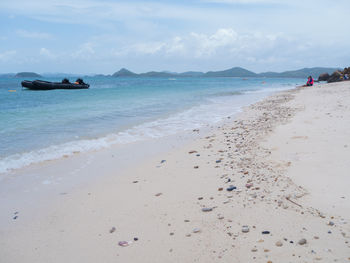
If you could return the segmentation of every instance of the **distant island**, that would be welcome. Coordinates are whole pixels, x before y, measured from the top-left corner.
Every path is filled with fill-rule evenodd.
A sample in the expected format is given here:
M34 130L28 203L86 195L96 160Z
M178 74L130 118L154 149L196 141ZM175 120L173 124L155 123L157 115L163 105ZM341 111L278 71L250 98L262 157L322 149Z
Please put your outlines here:
M16 78L26 78L24 77L28 78L41 77L42 77L42 76L36 73L32 72L20 72L15 75L13 76Z
M305 68L291 71L277 72L269 72L257 73L248 70L241 67L234 67L229 69L220 71L210 71L206 72L194 71L190 71L179 73L175 72L163 71L151 71L144 73L135 73L125 68L123 68L111 75L99 74L90 75L86 75L62 73L43 73L42 75L32 72L26 72L12 73L0 74L0 77L11 78L31 78L54 77L91 77L91 76L96 77L161 77L165 78L182 77L240 77L244 78L248 77L265 78L306 78L311 75L316 79L321 75L329 75L342 69L338 68L317 67L309 68Z
M112 77L255 77L278 78L306 78L311 75L316 78L320 75L324 73L330 74L339 69L340 68L326 68L322 67L306 68L301 69L292 71L276 72L270 72L256 73L240 67L233 67L233 68L221 71L210 71L205 73L203 72L190 71L181 73L161 71L162 72L152 71L138 74L131 71L127 69L123 68L113 74L112 73Z

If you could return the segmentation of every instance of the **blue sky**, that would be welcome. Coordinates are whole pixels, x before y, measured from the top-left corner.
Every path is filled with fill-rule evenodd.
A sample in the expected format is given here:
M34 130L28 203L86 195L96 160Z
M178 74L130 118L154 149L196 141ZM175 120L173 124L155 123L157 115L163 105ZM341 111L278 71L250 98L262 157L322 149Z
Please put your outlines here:
M283 0L225 0L153 1L73 0L0 0L0 73L27 71L44 72L89 73L112 73L124 67L136 72L143 72L153 70L164 70L181 72L191 70L205 71L226 69L235 66L240 66L256 72L277 71L317 66L343 67L349 66L350 56L349 48L350 36L348 29L348 0Z

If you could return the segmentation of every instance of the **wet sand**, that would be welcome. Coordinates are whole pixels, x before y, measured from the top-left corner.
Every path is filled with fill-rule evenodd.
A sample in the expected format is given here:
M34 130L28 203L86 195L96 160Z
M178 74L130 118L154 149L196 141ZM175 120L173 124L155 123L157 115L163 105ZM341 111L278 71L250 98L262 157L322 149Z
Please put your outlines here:
M90 153L90 161L85 168L75 172L101 174L99 178L65 193L57 193L54 201L30 219L19 210L18 218L13 219L17 214L9 215L10 224L1 229L0 246L1 262L350 262L350 212L349 192L346 188L350 182L350 164L348 160L350 144L350 82L323 84L308 88L299 88L277 94L247 108L237 117L209 130L202 136L182 146L132 162L126 169L120 170L118 165L109 159L117 150L111 149L103 154ZM73 169L78 162L64 160L46 165L44 170L37 166L32 172L49 173L54 179L64 169Z

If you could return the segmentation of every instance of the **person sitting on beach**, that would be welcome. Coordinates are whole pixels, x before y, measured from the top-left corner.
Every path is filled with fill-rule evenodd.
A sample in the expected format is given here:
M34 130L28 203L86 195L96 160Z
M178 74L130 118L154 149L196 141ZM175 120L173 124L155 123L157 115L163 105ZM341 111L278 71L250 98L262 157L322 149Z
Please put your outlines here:
M74 84L80 84L81 85L85 84L83 80L80 78L78 78L75 82Z
M307 84L306 82L306 86L313 86L314 82L313 78L311 77L313 76L309 76L308 79Z
M348 74L344 74L344 80L349 80L349 78Z

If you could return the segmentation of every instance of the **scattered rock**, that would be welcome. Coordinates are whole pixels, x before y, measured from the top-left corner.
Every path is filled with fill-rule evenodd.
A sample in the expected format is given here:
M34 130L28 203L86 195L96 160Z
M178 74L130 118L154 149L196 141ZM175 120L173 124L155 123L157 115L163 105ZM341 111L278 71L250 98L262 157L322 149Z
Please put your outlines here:
M219 190L217 191L222 191L224 189L221 187L217 189Z
M196 153L198 152L196 150L192 150L187 153L191 154Z
M162 195L162 193L158 193L154 195L157 197L159 196Z
M334 222L333 221L329 221L328 224L329 226L333 226L334 224Z
M319 239L319 237L318 236L314 236L314 239Z
M319 75L318 80L319 81L327 81L329 79L330 75L327 73L323 73Z
M230 191L232 191L236 189L237 189L237 187L232 185L230 186L225 190Z
M166 162L166 160L161 160L160 164L161 162L161 164Z
M255 247L250 250L253 252L257 252L259 250Z
M109 230L109 233L112 233L116 231L116 229L117 228L113 227Z
M221 160L216 160L216 163L221 163Z
M301 238L298 242L299 245L303 245L307 243L307 241L304 237L302 240Z
M132 182L134 183L138 183L138 181L136 180L134 181Z
M128 241L121 241L117 244L120 246L125 247L130 245L132 243Z
M206 207L201 209L203 210L201 211L205 212L209 212L213 210L213 208L210 208Z
M262 234L270 234L270 231L262 231Z
M252 187L254 185L251 183L247 183L246 185L246 189L247 187L248 189Z
M278 247L284 246L283 245L283 243L281 241L277 241L275 245Z
M242 227L242 232L244 233L248 233L250 229L249 230L249 226L245 225L243 226Z
M192 232L194 233L198 233L202 231L201 230L200 228L194 228Z
M194 169L198 169L200 167L198 166L194 166Z
M138 238L136 237L134 237L134 241L138 241Z
M172 232L170 232L169 235L172 236L175 234Z
M198 197L198 200L203 200L203 197Z

